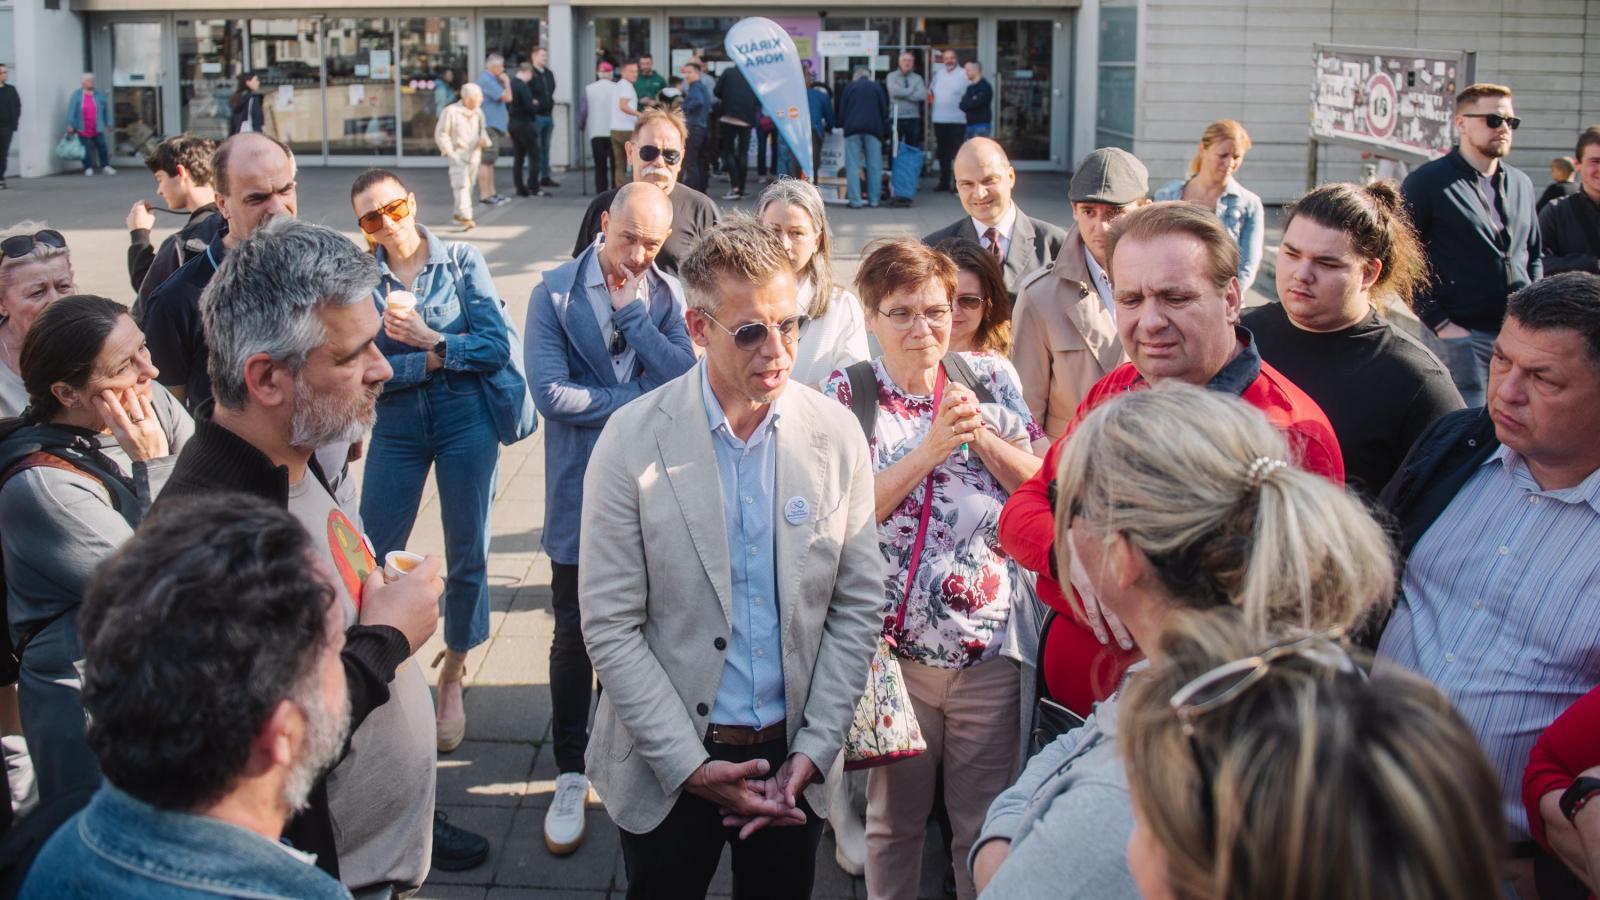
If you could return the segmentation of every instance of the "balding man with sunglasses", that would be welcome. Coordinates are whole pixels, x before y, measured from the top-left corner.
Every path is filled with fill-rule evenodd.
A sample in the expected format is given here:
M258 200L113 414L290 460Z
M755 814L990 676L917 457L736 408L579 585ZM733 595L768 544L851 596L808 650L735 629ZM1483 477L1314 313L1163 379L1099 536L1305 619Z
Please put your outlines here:
M672 233L660 249L655 264L668 273L676 276L680 259L686 257L702 233L720 220L719 208L707 195L677 180L683 166L688 129L682 114L676 111L654 108L640 112L626 148L629 167L634 174L634 183L650 183L667 194L670 201ZM573 252L575 260L588 249L602 230L602 216L611 206L618 191L614 189L596 196L589 206L579 230Z
M614 415L595 445L584 481L579 592L584 640L604 688L587 757L589 775L619 829L630 899L703 897L726 845L731 845L734 897L791 900L811 897L825 804L822 776L838 754L864 685L881 619L883 569L875 536L873 475L859 424L844 407L805 387L788 384L796 340L803 322L790 265L778 236L752 218L742 217L709 229L683 264L689 333L705 357L695 369Z
M650 184L635 182L609 193L611 204L599 217L602 237L586 246L575 260L546 273L529 300L525 367L534 402L545 418L546 480L542 545L551 560L555 630L550 659L554 754L559 774L545 822L545 842L550 852L563 856L576 850L583 840L588 789L584 760L593 676L580 625L578 599L580 511L584 505L583 480L590 453L611 414L634 399L683 374L694 364L694 354L685 326L685 301L678 280L656 266L663 247L673 237L673 210L668 195Z

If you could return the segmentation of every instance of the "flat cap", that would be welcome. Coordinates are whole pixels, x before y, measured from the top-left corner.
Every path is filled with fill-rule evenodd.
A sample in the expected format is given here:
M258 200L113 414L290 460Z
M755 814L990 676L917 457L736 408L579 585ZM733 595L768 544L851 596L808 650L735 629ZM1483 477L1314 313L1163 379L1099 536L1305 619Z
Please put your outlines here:
M1145 197L1149 191L1147 168L1132 154L1119 148L1109 147L1094 150L1081 161L1069 184L1069 202L1075 202L1121 205L1133 203Z

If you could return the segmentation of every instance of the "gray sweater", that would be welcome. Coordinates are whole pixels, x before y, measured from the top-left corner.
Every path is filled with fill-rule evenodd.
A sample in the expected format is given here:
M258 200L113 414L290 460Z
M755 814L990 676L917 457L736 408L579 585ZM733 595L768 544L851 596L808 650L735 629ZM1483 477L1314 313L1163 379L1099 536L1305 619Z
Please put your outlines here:
M100 438L101 449L136 485L140 508L119 511L111 505L109 492L99 481L58 468L36 467L17 474L0 491L0 523L4 524L3 550L8 614L13 640L30 624L80 603L97 566L127 540L170 474L182 447L193 432L193 422L177 400L161 385L152 383L154 408L170 444L170 456L134 464L108 433ZM97 761L85 743L79 665L82 655L75 628L75 615L69 614L54 621L34 638L25 651L19 679L19 708L35 767L41 802L80 785L99 784Z
M892 116L898 118L919 118L922 113L922 104L926 102L928 91L926 84L922 76L914 71L905 75L897 69L887 75L885 85L892 103Z
M1010 840L1010 853L981 896L995 900L1044 896L1101 900L1139 900L1140 894L1127 867L1126 846L1133 824L1128 783L1116 737L1119 692L1096 707L1083 726L1064 734L1028 762L1019 780L995 799L968 859L969 867L985 843L997 839Z

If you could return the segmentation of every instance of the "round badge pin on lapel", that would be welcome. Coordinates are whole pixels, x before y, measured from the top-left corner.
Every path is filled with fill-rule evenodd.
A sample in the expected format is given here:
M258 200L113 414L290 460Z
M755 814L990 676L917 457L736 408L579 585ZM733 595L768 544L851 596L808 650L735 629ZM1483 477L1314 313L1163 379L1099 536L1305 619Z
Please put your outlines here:
M803 497L796 496L789 499L785 504L784 513L786 520L793 525L801 524L807 520L809 515L808 505Z

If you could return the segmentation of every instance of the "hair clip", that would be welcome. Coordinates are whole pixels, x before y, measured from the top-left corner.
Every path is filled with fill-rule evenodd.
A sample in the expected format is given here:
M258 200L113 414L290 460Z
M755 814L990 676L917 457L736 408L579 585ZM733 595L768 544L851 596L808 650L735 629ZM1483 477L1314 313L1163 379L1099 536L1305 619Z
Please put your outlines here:
M1288 466L1284 460L1260 456L1251 463L1247 471L1247 480L1252 489L1258 488L1276 470Z

